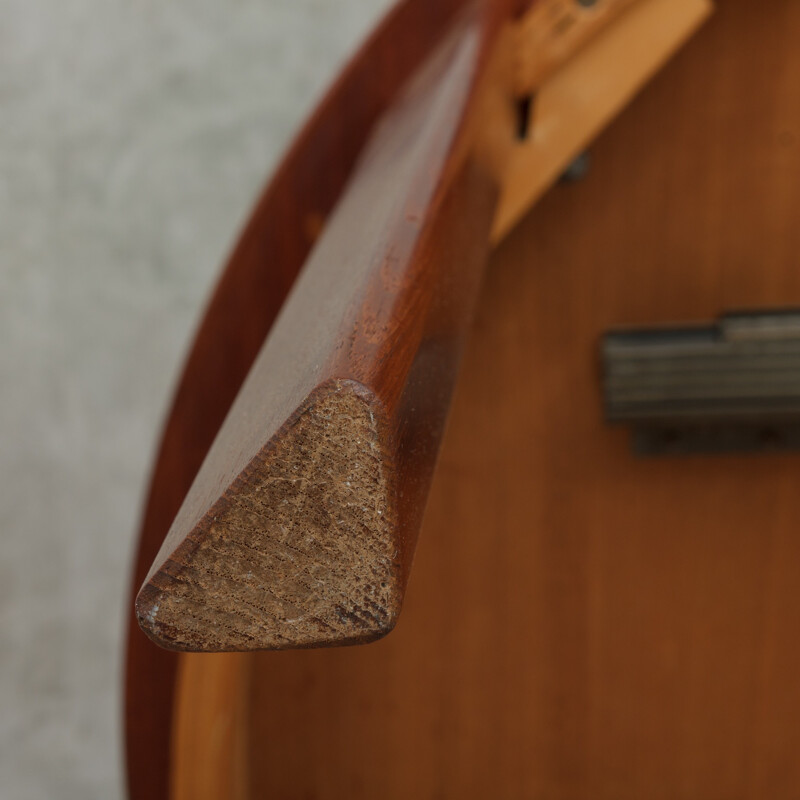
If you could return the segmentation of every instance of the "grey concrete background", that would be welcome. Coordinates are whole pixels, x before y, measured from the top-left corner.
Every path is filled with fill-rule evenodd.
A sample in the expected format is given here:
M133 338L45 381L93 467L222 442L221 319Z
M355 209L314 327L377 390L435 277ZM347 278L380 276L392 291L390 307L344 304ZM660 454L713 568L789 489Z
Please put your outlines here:
M202 305L254 197L296 128L339 64L389 4L386 0L57 0L0 0L0 797L10 800L122 797L120 687L124 607L135 530L150 461L177 370Z

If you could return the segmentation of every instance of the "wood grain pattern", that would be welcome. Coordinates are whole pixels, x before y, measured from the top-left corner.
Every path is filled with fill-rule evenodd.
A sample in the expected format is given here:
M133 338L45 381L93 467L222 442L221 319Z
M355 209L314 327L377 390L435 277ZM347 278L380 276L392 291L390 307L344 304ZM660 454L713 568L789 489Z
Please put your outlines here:
M393 627L399 612L460 349L472 308L486 244L480 237L494 211L492 173L521 188L503 193L516 201L515 214L554 181L586 131L594 133L704 15L708 5L700 0L682 0L667 11L665 2L647 1L656 13L638 14L598 57L583 56L587 67L570 71L557 92L541 90L545 98L584 96L577 118L552 102L537 126L552 130L574 120L569 136L551 137L541 156L519 156L513 129L509 44L519 39L499 34L507 12L500 3L475 5L470 26L460 23L378 127L330 224L322 235L274 333L266 345L177 518L138 598L138 619L149 636L166 647L190 650L251 649L350 643L380 637ZM607 64L619 62L629 51L646 54L604 84L616 91L593 92ZM566 57L565 45L556 43L550 69ZM503 162L509 154L528 169L506 168ZM593 31L613 16L608 10L591 23ZM538 134L523 149L542 150ZM530 46L540 44L532 27ZM456 180L459 169L473 173ZM585 79L591 90L580 94Z
M710 14L713 5L707 0L641 0L632 4L625 4L610 16L614 23L608 26L609 16L600 15L591 32L594 37L550 75L538 86L532 111L529 135L514 144L506 160L501 178L501 194L492 228L492 243L499 244L537 201L560 177L566 167L635 96ZM527 18L523 18L519 28L530 29ZM596 28L602 23L606 25L599 36ZM536 6L529 16L537 20Z
M611 22L637 0L597 0L593 3L584 5L574 0L538 0L519 19L515 34L519 39L514 56L514 84L517 95L521 96L535 92L541 85L545 77L576 55L580 48L605 29Z
M466 137L497 27L494 7L474 4L457 22L379 124L198 475L137 600L137 619L148 634L166 646L192 650L256 649L361 642L387 633L396 621L457 366L486 259L497 188Z
M435 3L406 1L397 7L350 64L301 134L256 208L213 297L186 366L164 434L143 521L133 587L138 588L284 298L335 201L373 121L437 37L459 3L439 0ZM140 632L131 615L126 664L126 738L129 792L133 799L166 797L177 655L157 648Z
M251 796L249 781L250 770L247 716L250 703L252 661L242 654L214 654L204 659L183 659L179 666L175 699L175 725L171 732L170 800L248 800Z
M253 797L340 797L525 797L552 800L675 798L694 800L796 799L800 785L800 648L795 628L800 615L798 455L642 460L630 455L626 433L603 426L597 357L598 337L609 326L709 319L726 309L800 303L800 183L800 49L800 6L790 0L765 4L726 0L710 23L597 142L588 178L549 193L493 258L459 384L401 621L392 636L365 648L255 654L252 727Z
M304 127L259 201L220 279L191 348L163 433L143 517L133 577L126 656L125 707L127 784L130 798L156 800L168 796L170 749L177 656L154 645L137 626L132 603L192 482L321 227L339 195L374 121L441 34L462 0L406 0L395 7L350 62Z

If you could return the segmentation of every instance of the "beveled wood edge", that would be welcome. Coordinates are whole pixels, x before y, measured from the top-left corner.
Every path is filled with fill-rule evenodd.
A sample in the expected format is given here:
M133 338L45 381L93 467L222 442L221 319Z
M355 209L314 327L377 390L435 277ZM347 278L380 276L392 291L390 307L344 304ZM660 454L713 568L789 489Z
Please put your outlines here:
M498 26L490 7L474 4L460 18L377 128L339 205L215 442L136 601L139 624L157 642L178 649L209 651L263 649L357 643L386 634L397 618L458 360L476 299L497 189L464 145L476 99L485 88L482 69ZM366 216L372 220L363 242L358 236Z
M399 0L349 60L295 138L257 204L225 268L198 327L164 425L143 514L131 584L125 674L125 745L127 786L131 800L162 800L168 796L169 747L178 654L155 646L138 627L133 611L133 600L163 540L165 534L228 409L326 217L334 205L367 132L395 88L405 79L422 53L426 52L461 4L461 0ZM265 274L263 252L271 251L277 231L291 230L297 234ZM257 297L260 314L241 323L246 310L251 307ZM322 164L329 165L321 180L311 180Z
M248 259L255 257L264 232L264 225L295 165L304 159L309 145L321 149L311 134L346 99L350 86L379 67L374 56L406 29L414 31L414 41L421 43L453 10L458 2L432 4L425 0L407 0L391 10L365 44L352 59L300 133L273 180L258 203L209 306L177 390L156 463L138 548L137 573L132 589L136 592L162 540L164 529L160 518L169 511L175 467L190 475L196 468L195 456L181 439L183 427L200 448L207 447L203 426L214 422L216 411L199 408L186 392L208 368L206 353L209 343L220 341L220 332L227 335L226 353L243 351L246 365L255 345L235 344L244 334L240 325L227 325L226 317L235 288L247 283ZM126 667L126 756L129 796L133 799L162 800L167 797L167 778L170 762L166 743L172 732L173 706L177 665L189 657L198 665L208 665L207 657L169 652L156 647L140 631L131 614ZM288 259L283 262L286 274L277 273L272 276L274 305L265 309L257 337L267 331L300 265ZM297 217L317 220L304 246L309 247L325 217L327 205L333 198L302 196L307 210L298 209ZM492 240L497 243L509 230L514 221L496 225ZM224 381L237 380L237 365ZM358 127L360 120L342 116ZM694 22L685 30L687 36L694 27ZM179 493L182 485L183 477L177 483Z
M136 602L139 624L154 641L169 648L204 651L241 650L357 643L379 638L395 626L413 550L404 544L408 538L392 508L391 492L384 490L377 525L366 540L384 540L386 553L402 554L402 561L375 572L371 567L362 578L342 561L341 577L332 586L330 575L322 584L309 577L302 580L303 592L276 587L276 612L254 611L262 606L255 597L245 602L258 562L247 558L251 545L235 552L229 550L259 539L262 523L249 523L254 514L271 513L250 490L252 486L266 486L261 469L250 464L208 511L206 527L170 533L173 544L165 544L159 561L155 563ZM647 0L632 8L602 40L586 48L576 61L554 77L557 90L543 86L540 91L546 111L559 122L572 118L580 132L592 131L630 96L642 70L648 76L664 56L665 47L674 49L675 29L685 35L689 16L694 25L708 5L700 0L681 0L684 16L677 20L675 0ZM549 174L536 159L542 145L534 133L530 142L507 146L515 165L533 161L534 169L507 169L505 173L516 187L535 175L540 179L527 181L526 195L543 190L546 178L553 179L553 164L562 164L569 153L570 137L566 131L549 154ZM576 82L597 80L597 71L609 70L631 51L640 57L634 70L627 68L616 73L615 92L584 92L588 100L576 110L560 108L553 98L575 96ZM282 452L270 462L269 471L291 458L291 447L286 451L287 435L279 433L264 446ZM335 547L342 534L334 529L329 545L321 529L312 538L316 547ZM354 554L358 563L363 562L357 534L346 538L352 544L339 552ZM282 424L281 432L290 429L295 440L305 441L300 427L294 428L300 416L295 411L295 422ZM293 529L299 520L279 518L272 522L281 530ZM247 564L247 570L236 578L225 560L230 564ZM372 612L359 602L352 606L354 597L371 597ZM265 632L276 618L287 620L269 635ZM355 629L335 624L335 619L359 622ZM553 121L545 115L535 128L553 126ZM348 454L347 461L365 461L365 454ZM319 568L312 561L301 570L307 575ZM385 453L392 449L387 441L377 447ZM396 475L398 466L389 464L389 475ZM343 516L348 502L332 515ZM323 596L310 587L326 586ZM255 506L243 500L249 496L259 501ZM340 413L342 419L352 418L352 412ZM491 163L505 163L493 155ZM304 424L315 418L303 415ZM496 38L504 47L508 39ZM503 87L492 90L499 97ZM259 584L272 579L263 575ZM243 616L243 608L255 609ZM295 557L289 556L294 571ZM366 441L374 434L365 433ZM239 511L231 512L232 503ZM281 567L275 575L286 572Z

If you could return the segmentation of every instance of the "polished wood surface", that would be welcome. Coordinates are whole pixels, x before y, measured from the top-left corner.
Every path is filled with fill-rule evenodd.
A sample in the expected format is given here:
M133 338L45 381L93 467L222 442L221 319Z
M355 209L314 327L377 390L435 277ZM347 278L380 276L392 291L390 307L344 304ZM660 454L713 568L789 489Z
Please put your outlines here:
M349 63L299 135L254 210L214 292L188 357L163 433L143 517L133 577L126 657L125 694L126 771L129 795L134 799L159 800L168 796L174 691L178 657L154 645L137 626L132 603L204 458L300 268L335 203L373 124L402 84L441 35L462 0L405 0L395 7Z
M257 205L212 298L185 367L164 432L145 509L132 584L137 591L189 487L305 257L321 231L373 123L426 52L440 36L461 0L408 0L399 4L352 60L304 128ZM125 708L127 774L130 797L166 797L170 764L169 743L173 728L173 703L177 657L153 645L138 628L131 613L127 646ZM514 173L521 185L530 182L530 175L522 169ZM527 10L529 3L516 3L519 14ZM542 182L536 179L531 196L540 191Z
M249 780L252 797L302 797L781 798L797 797L800 783L795 755L800 748L800 654L793 628L798 615L798 456L707 457L638 461L628 451L626 433L602 426L597 354L598 335L612 325L708 319L727 309L800 303L800 274L797 270L800 156L799 7L789 0L765 4L726 0L708 27L594 147L592 172L582 184L558 187L516 231L494 260L457 395L402 621L392 636L374 645L343 650L252 655L254 689L230 739L243 727L250 741ZM135 686L128 696L133 797L162 797L159 742L187 726L170 724L172 691L157 665L172 658L133 633L133 664L152 687ZM190 455L197 446L189 433L211 423L194 419L188 402L180 418ZM247 334L233 315L221 328L234 354ZM195 680L181 683L182 704L210 700ZM169 459L153 520L180 488L169 482ZM165 518L144 538L152 556L170 520ZM180 659L208 677L209 656L187 654ZM167 448L178 476L187 468L179 450Z
M635 459L628 450L627 432L603 425L598 368L598 337L609 326L709 319L726 309L800 303L800 196L800 6L790 0L764 5L727 0L712 21L597 143L587 179L552 191L504 245L493 261L456 397L402 618L394 633L375 645L330 651L266 653L254 656L251 756L253 797L371 797L688 798L795 798L800 792L800 646L794 629L800 616L799 455Z
M502 3L477 3L465 12L380 122L282 314L216 440L151 569L137 601L138 623L159 645L182 650L241 650L350 643L378 638L392 628L399 612L463 339L468 326L488 242L488 222L503 231L551 184L576 152L620 108L709 11L705 0L649 0L637 3L604 39L581 54L579 64L563 62L630 3L607 2L574 12L566 29L548 9L536 7L515 23ZM527 80L539 91L536 119L524 136L516 131L512 89L521 69L514 56L530 48L541 56ZM498 187L505 200L495 213Z
M364 642L386 634L396 622L463 344L470 324L485 263L498 187L467 140L485 67L499 27L492 6L471 3L382 118L247 379L177 517L137 599L137 614L143 629L161 645L190 650L245 650Z
M250 774L248 728L242 721L246 719L250 706L252 661L244 653L213 654L205 659L182 659L179 665L175 696L175 724L171 732L170 800L248 800L252 797L249 781Z

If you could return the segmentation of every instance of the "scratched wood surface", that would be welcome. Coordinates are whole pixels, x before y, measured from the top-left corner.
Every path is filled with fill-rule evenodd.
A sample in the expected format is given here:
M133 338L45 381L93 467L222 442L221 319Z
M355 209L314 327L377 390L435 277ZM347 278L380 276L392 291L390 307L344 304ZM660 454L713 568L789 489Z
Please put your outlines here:
M800 47L800 4L790 0L761 4L724 0L713 20L596 144L589 177L551 192L495 255L460 381L400 623L393 635L374 645L329 651L270 653L254 655L249 730L252 797L391 797L668 798L796 798L800 793L800 646L795 630L800 616L800 454L638 460L629 453L626 432L603 426L598 375L598 336L611 325L711 319L724 309L800 304Z

